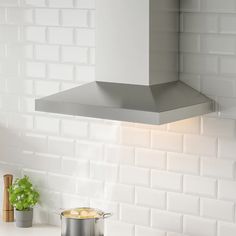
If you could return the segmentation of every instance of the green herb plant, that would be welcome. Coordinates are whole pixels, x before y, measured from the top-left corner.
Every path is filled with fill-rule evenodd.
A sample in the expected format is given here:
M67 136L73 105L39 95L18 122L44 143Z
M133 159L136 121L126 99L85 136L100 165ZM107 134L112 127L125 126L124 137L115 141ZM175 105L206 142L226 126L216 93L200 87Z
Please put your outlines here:
M14 182L8 189L9 193L9 200L11 204L16 210L21 211L26 211L33 207L38 203L39 199L39 193L35 188L31 182L28 176L24 176L24 177L20 179L18 177Z

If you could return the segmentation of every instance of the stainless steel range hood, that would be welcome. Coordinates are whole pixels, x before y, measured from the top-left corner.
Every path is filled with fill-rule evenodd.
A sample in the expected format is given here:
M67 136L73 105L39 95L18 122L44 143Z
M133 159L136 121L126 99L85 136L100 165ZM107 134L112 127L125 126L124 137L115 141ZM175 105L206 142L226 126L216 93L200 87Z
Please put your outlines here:
M96 81L60 93L36 100L36 110L41 111L65 114L134 122L153 124L162 124L205 114L213 111L213 101L207 97L185 84L179 80L179 68L178 64L179 54L179 0L97 0L96 13Z

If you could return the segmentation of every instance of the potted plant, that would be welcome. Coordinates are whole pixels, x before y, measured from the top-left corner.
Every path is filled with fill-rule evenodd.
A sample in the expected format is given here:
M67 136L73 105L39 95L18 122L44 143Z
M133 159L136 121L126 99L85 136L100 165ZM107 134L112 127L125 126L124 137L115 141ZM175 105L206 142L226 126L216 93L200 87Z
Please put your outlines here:
M38 203L39 199L39 193L35 188L31 182L28 176L24 176L24 177L20 179L18 177L14 182L8 189L9 193L9 200L11 204L15 209L16 225L18 227L24 227L22 228L32 227L33 211L33 207Z

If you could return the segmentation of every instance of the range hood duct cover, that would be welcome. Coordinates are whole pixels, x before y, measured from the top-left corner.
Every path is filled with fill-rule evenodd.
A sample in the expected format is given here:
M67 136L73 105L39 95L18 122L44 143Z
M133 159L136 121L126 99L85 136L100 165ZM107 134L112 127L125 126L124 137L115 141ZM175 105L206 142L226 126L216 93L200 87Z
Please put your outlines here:
M205 114L214 111L214 102L210 99L179 80L178 60L179 56L179 0L174 0L97 0L96 13L96 81L65 91L43 98L36 100L35 107L37 111L65 114L132 122L152 124L162 124L184 119Z

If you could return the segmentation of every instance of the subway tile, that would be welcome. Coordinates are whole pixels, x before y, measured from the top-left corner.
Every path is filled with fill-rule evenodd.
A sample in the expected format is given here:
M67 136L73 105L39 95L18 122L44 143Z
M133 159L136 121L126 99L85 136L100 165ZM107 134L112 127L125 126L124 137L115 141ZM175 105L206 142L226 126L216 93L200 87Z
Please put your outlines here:
M150 207L154 208L163 209L166 207L166 196L165 192L156 190L154 190L147 188L140 187L136 187L135 190L135 194L136 204L143 206Z
M222 14L221 16L220 14L219 21L219 25L220 31L221 33L234 34L236 33L236 18L234 14Z
M117 182L118 176L118 166L113 164L105 164L98 162L90 162L90 177L93 179L110 182Z
M216 228L216 221L203 218L199 217L185 216L184 219L184 230L183 230L186 235L201 236L216 236L217 229Z
M54 154L68 156L73 156L74 152L74 142L73 140L59 137L49 137L48 140L48 152Z
M95 0L77 0L77 5L79 8L94 9L95 7Z
M121 144L133 146L148 147L150 146L150 131L145 129L141 129L129 127L121 127Z
M53 133L59 133L59 119L54 118L37 116L36 118L35 116L35 129L42 132Z
M199 213L200 206L199 202L199 197L176 193L168 193L167 196L167 207L169 211L172 211L180 213L181 212L184 214L191 214L198 215Z
M90 123L89 130L89 134L91 139L99 141L113 142L117 142L119 137L119 127L116 125L104 124L94 123Z
M60 84L57 82L52 81L38 80L39 81L35 81L35 94L38 96L48 96L48 95L56 93L60 91L59 89Z
M49 61L58 61L59 59L59 47L57 46L40 45L36 45L35 49L36 59L40 60Z
M50 0L48 1L49 7L58 8L73 8L73 0L59 0L61 1L55 0Z
M149 209L147 208L135 206L131 205L121 204L120 208L121 220L128 223L141 225L146 226L148 226L150 221L150 216Z
M151 215L151 225L152 227L167 231L181 232L182 228L182 216L179 214L168 212L157 210L152 210Z
M125 222L110 220L112 221L107 221L107 224L105 226L105 232L109 235L118 236L122 235L129 236L133 236L133 225L131 224L123 223Z
M71 9L65 10L66 9L62 10L62 25L65 26L83 27L87 27L88 26L87 17L88 12L85 10L75 9Z
M27 26L29 27L25 27L24 36L25 34L25 40L32 42L37 42L42 43L46 41L46 27L41 27L31 26Z
M195 117L193 118L187 119L175 122L168 124L168 130L173 132L182 133L189 133L198 134L200 131L200 121L199 117Z
M183 20L184 21L183 26L184 32L201 33L216 33L218 28L217 15L213 14L191 13L184 13Z
M235 93L235 81L231 79L225 78L221 78L213 76L202 76L201 80L202 90L203 93L212 96L226 96L233 97Z
M212 156L216 156L217 145L217 141L216 137L206 136L194 135L190 135L186 134L184 138L184 152L191 154L200 155Z
M87 49L85 48L74 47L70 47L64 46L62 49L62 61L65 62L76 63L80 64L81 63L83 64L87 63L88 58L87 57Z
M125 203L131 203L131 205L134 201L134 186L124 185L125 184L111 183L106 183L105 186L105 195L106 199L113 201Z
M38 78L42 78L45 77L46 73L46 68L45 63L33 62L27 62L26 65L26 75L30 77Z
M87 137L88 135L88 123L84 121L72 120L62 120L61 124L62 130L63 135L71 137Z
M121 146L111 145L106 145L105 148L105 152L104 157L105 155L105 160L108 162L122 164L126 165L130 165L134 164L134 148L130 147Z
M48 67L49 73L49 77L52 79L62 80L66 81L70 80L69 81L73 80L74 76L73 67L72 65L58 64L50 64Z
M55 25L59 25L59 11L54 9L36 9L35 12L35 21L37 25L50 25L54 26Z
M194 194L202 196L215 197L216 195L216 183L217 183L215 179L202 177L198 176L191 176L186 175L183 179L183 190L185 193Z
M234 177L235 164L233 161L227 160L222 160L210 158L202 158L201 163L201 173L206 176L214 177L219 178L224 178L233 179Z
M211 199L201 199L201 215L206 217L216 219L228 221L233 221L234 217L234 207L235 209L234 203Z
M228 137L227 136L231 137L235 135L235 122L234 120L230 120L222 119L217 118L203 117L202 124L203 135L209 135L224 136Z
M95 46L95 33L93 29L77 29L76 32L76 43L78 46L82 46L93 47Z
M66 193L75 193L76 189L76 183L73 178L67 176L55 174L48 174L47 179L47 186L52 190L61 192Z
M183 72L186 73L196 74L205 75L216 75L218 72L218 60L217 56L213 55L192 54L191 54L187 53L183 55Z
M67 157L63 157L61 165L62 167L62 172L63 174L76 177L85 178L89 176L89 165L88 161L84 160L78 160L74 158Z
M76 181L73 181L77 183L77 188L76 192L78 196L93 198L100 198L104 196L104 184L100 181L88 179L80 179Z
M236 51L236 42L234 37L226 35L205 35L201 37L201 51L202 53L213 54L219 54L234 55Z
M49 43L55 44L64 45L72 44L74 39L73 38L73 29L69 28L57 27L49 27L48 29L48 33Z
M27 6L38 7L45 7L46 5L45 0L24 0L24 4Z
M180 152L182 151L183 139L183 135L174 133L160 132L153 131L151 134L151 138L152 148L156 148L156 149Z
M219 157L222 158L226 158L234 160L236 159L236 140L232 138L220 138L219 141L219 147L218 145L219 151Z
M120 172L119 174L120 178L120 182L126 184L145 186L148 186L149 184L149 179L150 173L148 169L141 168L128 166L120 166Z
M167 168L169 171L173 171L182 173L197 174L199 173L199 169L200 165L199 164L199 160L198 156L184 154L172 153L168 153L167 156Z
M84 141L77 141L76 146L76 155L79 159L80 158L88 160L94 160L99 161L103 160L103 145L99 143L90 142Z
M235 181L219 180L218 183L218 195L220 199L225 200L236 201L236 183Z
M84 81L86 82L95 81L95 68L92 66L85 66L79 65L81 66L76 66L76 80L79 81Z
M203 11L212 12L234 12L236 10L235 7L235 1L233 0L226 0L223 2L220 0L201 0L201 8Z
M161 169L165 169L166 165L166 156L165 152L141 148L137 148L135 151L135 164L138 166L146 168Z
M177 191L181 191L182 187L182 176L179 174L172 173L161 171L157 171L153 170L151 173L151 186L154 188L170 190Z
M236 227L235 223L231 223L221 222L218 224L218 228L219 236L226 236L224 235L230 236L234 236L236 233Z

